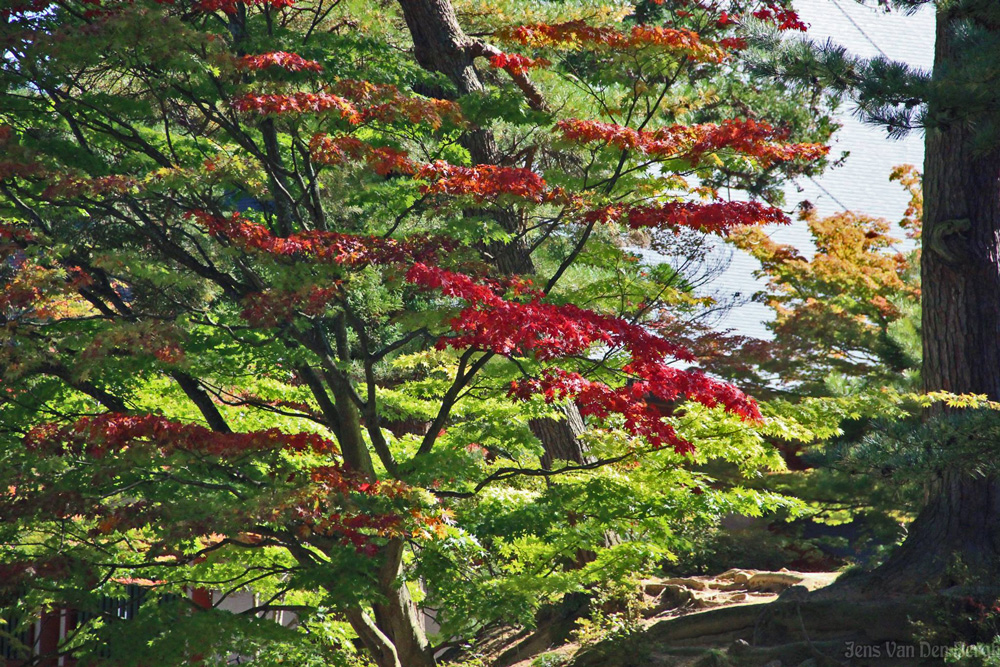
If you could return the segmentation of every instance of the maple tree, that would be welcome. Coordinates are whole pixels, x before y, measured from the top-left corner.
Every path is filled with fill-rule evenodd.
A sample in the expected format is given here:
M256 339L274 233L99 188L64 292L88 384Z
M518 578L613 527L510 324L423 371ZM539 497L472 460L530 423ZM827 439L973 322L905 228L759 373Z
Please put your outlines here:
M683 330L674 320L669 323L678 340L684 340L704 368L733 381L759 398L799 403L860 400L890 391L920 391L920 314L919 249L912 246L920 236L922 212L921 175L913 166L895 167L888 178L901 184L910 195L907 207L898 222L847 211L820 217L808 202L802 204L798 217L809 226L813 247L804 249L774 241L763 228L748 227L734 231L727 240L761 263L756 275L767 282L753 298L773 310L773 319L765 324L773 336L766 340L702 328ZM849 411L837 432L813 442L774 440L790 468L757 483L805 501L810 509L789 523L778 521L770 530L786 535L788 555L820 562L822 558L855 558L867 565L901 537L899 516L912 516L921 499L924 469L912 458L902 463L900 446L887 433L919 431L920 416L875 414ZM823 545L823 533L833 529L804 521L806 513L814 523L849 524L854 538L849 545ZM809 541L797 536L805 533L820 536Z
M919 251L906 247L920 237L922 206L919 172L909 165L895 168L889 178L906 187L911 200L901 220L894 224L887 220L849 211L821 217L807 204L798 215L809 227L813 243L811 258L791 245L774 242L762 229L746 227L728 236L730 242L762 263L757 275L767 280L765 289L753 297L773 310L775 319L767 324L775 337L770 341L732 340L728 349L721 348L718 335L708 333L700 345L696 338L690 342L712 369L764 397L775 392L806 396L819 396L889 386L915 390L919 384L919 308L920 304ZM782 386L774 386L777 377Z
M445 637L463 637L499 618L526 620L537 605L605 577L646 571L683 541L682 533L730 511L758 512L787 502L774 494L718 487L690 465L721 457L749 471L780 464L760 433L768 428L754 399L689 365L691 353L657 328L663 311L690 300L668 270L648 267L625 246L624 232L728 234L738 225L786 222L777 194L781 179L822 169L830 126L799 101L806 91L789 87L755 111L736 92L753 88L738 62L752 22L792 31L804 27L781 2L667 2L591 13L584 7L545 6L531 22L461 6L465 33L451 4L438 0L401 0L395 23L362 3L296 0L33 0L5 5L0 73L0 307L0 437L3 443L2 599L12 618L28 619L58 605L82 612L51 655L133 662L225 661L230 652L317 665L346 660L354 638L380 667L435 664L413 597L435 614ZM585 458L539 465L545 449L529 422L564 419L570 408L585 420ZM219 600L249 587L261 602L240 616L194 604L191 589L214 589ZM142 613L125 625L99 605L127 584L144 590ZM294 630L257 617L283 609L299 615ZM728 201L722 187L746 191L754 201ZM597 554L581 567L573 561L583 549Z

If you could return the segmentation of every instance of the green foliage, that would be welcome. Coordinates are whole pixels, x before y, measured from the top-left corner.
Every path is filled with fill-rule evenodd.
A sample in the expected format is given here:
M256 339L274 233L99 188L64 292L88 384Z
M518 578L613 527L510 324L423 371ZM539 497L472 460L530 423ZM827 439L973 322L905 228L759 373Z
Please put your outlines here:
M610 583L597 587L591 599L591 612L588 618L579 619L574 635L575 641L584 646L600 642L621 642L641 629L642 614L644 603L642 592L637 580Z

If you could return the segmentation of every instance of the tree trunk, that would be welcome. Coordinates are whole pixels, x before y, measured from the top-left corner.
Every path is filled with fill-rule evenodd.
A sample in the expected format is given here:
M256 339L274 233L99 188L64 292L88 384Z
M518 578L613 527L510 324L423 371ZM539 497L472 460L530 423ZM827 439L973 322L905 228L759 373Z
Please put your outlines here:
M378 588L382 598L372 605L374 619L361 609L349 610L347 617L361 641L379 667L434 667L436 663L414 604L405 583L400 581L405 545L401 539L393 539L382 552L383 561L379 573Z
M451 81L461 96L482 92L485 88L474 66L475 41L465 34L458 21L450 0L399 0L414 46L414 56L423 68L443 74ZM534 270L527 243L523 236L523 224L515 209L508 207L495 207L486 213L514 238L509 242L491 242L486 244L485 251L500 271L508 275L530 273ZM474 128L464 134L461 141L475 164L499 165L502 159L493 132L486 128Z
M560 407L565 416L561 419L549 418L542 418L529 420L529 427L534 435L542 442L545 452L541 458L541 467L547 469L552 469L554 460L562 460L577 464L585 463L585 453L579 437L584 432L584 421L575 403L568 403Z
M392 540L386 548L378 582L385 600L372 605L378 627L388 629L400 661L403 667L416 667L433 666L435 662L425 634L422 621L405 584L401 582L403 554L405 549L405 543L399 538Z
M922 272L923 383L926 390L984 394L993 400L1000 400L1000 151L990 148L988 153L972 145L977 123L961 116L944 125L945 109L931 101L928 116L937 123L927 130L924 181L925 205L921 260ZM967 471L944 471L929 487L929 503L910 527L906 541L873 575L873 588L905 592L946 584L950 566L960 564L973 575L995 571L1000 562L1000 481L994 476L977 476ZM947 10L938 10L934 71L936 80L961 67L954 31L956 20ZM960 100L951 99L949 105L961 104Z
M416 609L405 585L400 579L404 544L395 539L382 553L379 587L382 598L373 605L374 619L361 609L349 610L348 619L379 667L432 667L436 662L427 641ZM414 54L419 64L427 70L439 72L448 77L461 96L486 90L473 63L474 40L464 34L449 0L399 0L414 46ZM486 211L475 211L476 216L485 213L495 220L514 239L508 243L486 243L483 249L500 272L508 275L530 273L534 270L520 217L513 208L496 207ZM475 164L500 164L502 158L493 134L488 128L474 128L464 134L462 142ZM574 407L576 418L572 427L580 430L561 434L556 458L582 459L582 452L575 453L566 438L582 431L582 420Z

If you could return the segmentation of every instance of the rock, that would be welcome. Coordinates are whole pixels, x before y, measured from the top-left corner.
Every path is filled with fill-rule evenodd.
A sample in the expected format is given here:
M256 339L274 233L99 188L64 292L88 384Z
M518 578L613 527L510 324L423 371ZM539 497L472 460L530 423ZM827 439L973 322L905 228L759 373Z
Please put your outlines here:
M746 640L740 639L736 639L728 648L728 653L734 655L738 655L744 653L750 649L750 644Z
M755 591L780 592L803 581L805 577L786 572L760 572L751 576L747 583L747 588Z
M742 592L738 593L729 596L728 601L733 602L744 602L747 598L747 594Z
M656 607L658 611L677 608L688 604L694 597L692 592L689 588L679 585L669 583L664 585L659 597Z
M745 584L753 574L744 570L736 569L731 569L717 576L715 579L729 581L738 584Z
M705 609L723 606L723 601L717 598L711 597L695 597L693 606L697 609Z
M691 578L672 578L664 581L664 584L682 586L699 591L707 591L708 585L703 581Z
M663 581L643 581L643 590L645 594L654 597L659 597L666 585Z
M727 591L739 591L746 590L747 587L745 583L735 583L735 582L720 586L718 590Z

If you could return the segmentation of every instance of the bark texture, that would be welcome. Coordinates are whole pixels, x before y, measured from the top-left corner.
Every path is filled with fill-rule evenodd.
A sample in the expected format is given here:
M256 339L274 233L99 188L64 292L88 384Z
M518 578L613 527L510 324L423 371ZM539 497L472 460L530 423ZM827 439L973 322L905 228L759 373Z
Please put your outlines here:
M925 389L984 394L994 401L1000 399L1000 150L981 151L972 145L977 123L958 114L956 121L927 130L924 172L925 209L922 242L922 278L923 378ZM1000 563L1000 481L994 476L977 476L961 471L943 471L929 488L929 503L914 522L904 543L874 575L874 588L906 592L948 584L949 567L960 562L973 575L993 574ZM938 78L960 66L954 16L946 10L938 10L934 72ZM931 103L929 110L931 118L942 118L942 110Z
M425 69L443 74L450 80L461 96L485 91L485 87L474 65L475 57L482 52L481 44L465 34L460 25L450 0L398 0L413 41L415 59ZM484 249L500 271L507 274L530 274L534 270L526 240L522 237L523 225L518 213L510 207L494 207L485 213L499 224L513 239L509 242L489 242ZM463 134L462 144L469 152L474 164L499 165L503 161L493 132L486 128L474 128Z
M533 419L529 421L529 426L532 432L543 444L545 452L541 458L541 467L547 469L552 469L555 460L566 461L577 464L585 463L585 452L578 437L584 432L585 426L580 411L574 403L567 403L559 408L565 416L560 419L547 418Z

